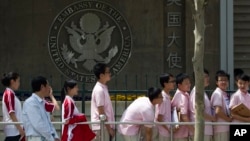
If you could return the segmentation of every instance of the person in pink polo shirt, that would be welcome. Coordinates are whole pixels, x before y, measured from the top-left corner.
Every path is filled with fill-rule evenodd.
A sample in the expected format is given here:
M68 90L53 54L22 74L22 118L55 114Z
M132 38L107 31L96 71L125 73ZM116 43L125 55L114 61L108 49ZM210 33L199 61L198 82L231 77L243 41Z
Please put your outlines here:
M218 70L216 74L216 81L217 87L212 94L211 99L211 104L214 110L214 113L217 120L217 122L230 122L232 121L232 117L230 117L229 104L230 100L229 96L226 92L227 89L229 84L229 74L222 70ZM229 125L214 125L214 141L229 141Z
M120 121L123 122L152 122L153 124L155 117L155 113L154 109L156 104L160 104L163 100L162 101L163 98L161 93L161 89L153 87L152 87L148 89L147 97L141 97L132 102L124 112ZM152 136L152 129L154 125L152 124L147 125L131 124L120 124L118 130L123 136L125 141L141 141L141 139L145 140L146 141L153 141ZM145 131L142 136L140 135L141 131L141 130Z
M161 92L163 97L163 101L161 104L157 104L156 107L156 113L155 120L158 122L171 122L171 104L170 91L175 89L175 79L173 75L167 73L160 76L160 83L163 88L162 92ZM170 141L170 125L157 125L158 130L159 134L159 141Z
M111 76L110 70L109 68L106 64L102 63L98 63L94 66L93 71L97 79L97 81L94 87L92 92L91 103L91 122L98 122L100 121L99 116L102 115L106 115L107 121L110 122L114 122L114 114L112 105L109 94L107 85L106 85L109 80L110 82ZM105 124L106 128L105 132L105 141L108 140L106 141L113 140L111 139L115 136L114 125ZM100 124L92 124L92 130L95 132L96 136L95 141L100 141Z
M214 116L212 114L212 109L210 101L205 91L204 94L204 101L205 109L204 114L205 122L212 122L216 120ZM189 102L190 110L190 118L192 122L195 122L195 99L196 91L195 87L191 90ZM213 139L213 126L211 125L205 125L204 134L204 141L212 141ZM209 74L208 70L204 69L204 87L207 87L209 84ZM191 140L193 140L194 132L190 132Z
M180 122L190 122L189 113L189 94L191 83L190 84L190 79L188 75L184 73L181 73L176 76L176 84L178 88L175 93L173 98L171 102L171 106L176 108L180 113ZM194 130L193 125L180 125L179 129L176 129L178 130L174 132L174 141L188 141L189 139L189 131L193 131Z
M250 94L248 92L248 88L250 80L250 77L248 75L244 74L240 76L239 76L237 80L237 83L238 89L232 96L230 101L229 108L231 109L235 106L242 103L249 109L250 109ZM231 112L232 117L234 118L233 122L250 122L250 117L244 117L239 115L239 114Z

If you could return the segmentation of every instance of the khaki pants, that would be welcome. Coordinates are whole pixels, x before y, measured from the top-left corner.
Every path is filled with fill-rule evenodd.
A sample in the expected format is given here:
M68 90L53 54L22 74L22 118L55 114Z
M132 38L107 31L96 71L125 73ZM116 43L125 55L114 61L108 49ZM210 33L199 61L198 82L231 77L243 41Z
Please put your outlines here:
M139 135L130 136L124 135L123 134L124 141L139 141Z
M204 141L213 141L213 136L211 135L205 135L204 137ZM191 136L190 139L190 141L194 141L194 136Z
M171 141L171 137L167 137L163 136L160 134L159 135L159 141Z
M174 138L173 141L189 141L188 137L186 138Z
M223 132L219 133L215 133L214 136L214 141L229 141L229 132Z

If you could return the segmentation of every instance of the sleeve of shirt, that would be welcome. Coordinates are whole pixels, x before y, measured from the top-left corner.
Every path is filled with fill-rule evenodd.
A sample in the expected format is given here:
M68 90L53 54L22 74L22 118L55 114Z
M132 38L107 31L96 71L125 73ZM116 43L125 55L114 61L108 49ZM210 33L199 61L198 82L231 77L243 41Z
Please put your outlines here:
M142 121L145 122L153 122L154 120L154 116L155 118L154 113L152 110L145 110L147 111L142 111ZM150 125L143 125L150 128L154 127L153 126L153 124L148 124Z
M4 93L4 104L5 104L8 111L8 113L15 112L15 97L14 93L10 92L12 91L7 91L7 89Z
M166 100L163 100L163 102L157 106L158 110L159 110L158 114L161 115L165 115L166 109L167 108L166 105Z
M213 107L218 106L224 107L223 106L223 105L221 97L219 93L214 93L211 98L211 103Z
M105 95L102 89L98 89L100 90L96 90L95 93L95 98L97 107L104 106L105 102Z
M231 98L229 106L230 109L236 105L239 104L238 101L238 99L236 95L234 94Z
M41 110L38 105L34 102L29 102L24 105L24 110L27 115L28 119L30 122L33 129L40 134L48 141L54 141L54 138L51 133L48 129L49 127L48 128L48 123L44 123L47 121L45 120L44 120L41 112L45 112L46 114L46 111L41 111ZM49 124L51 127L51 122ZM54 129L53 127L52 129Z
M171 102L171 107L174 108L172 107L177 107L178 95L176 92Z
M73 117L74 108L74 104L72 103L70 99L66 99L65 97L65 100L63 104L64 108L64 112L63 110L64 116L63 114L64 120L67 120L71 118L72 117Z
M191 113L195 113L195 94L191 94L190 96L189 103L189 109Z
M54 104L49 102L45 100L45 107L46 111L52 113L54 110L55 109L55 105Z

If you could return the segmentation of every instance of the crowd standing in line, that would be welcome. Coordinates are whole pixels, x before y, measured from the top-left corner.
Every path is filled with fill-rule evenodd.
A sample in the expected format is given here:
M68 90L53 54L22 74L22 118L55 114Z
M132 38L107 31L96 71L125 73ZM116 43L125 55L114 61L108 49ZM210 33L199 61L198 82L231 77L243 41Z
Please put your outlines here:
M90 129L89 125L83 124L74 124L87 121L86 116L78 111L73 98L78 92L78 86L76 81L72 80L65 81L61 96L63 100L62 107L62 120L64 123L62 126L62 137L59 137L51 121L50 115L55 109L59 111L60 107L54 97L52 89L45 77L39 76L32 79L31 84L33 93L24 103L22 108L20 100L16 96L14 91L18 90L20 83L20 77L18 73L13 72L5 73L1 80L6 89L4 90L2 102L3 122L23 122L23 124L10 124L4 126L5 141L35 141L39 140L46 141L100 141L101 133L99 124L92 124ZM154 122L156 123L173 121L173 109L177 109L179 122L188 122L195 121L195 99L196 89L195 87L190 91L191 84L189 75L180 72L175 78L172 74L166 73L160 76L159 82L163 89L153 87L149 88L146 96L138 98L129 105L122 115L121 122ZM243 72L236 69L234 74L235 78L235 83L239 89L234 94L230 95L227 93L230 75L222 70L217 71L215 78L217 87L212 94L210 99L204 91L204 117L206 122L249 122L250 118L240 115L232 110L236 105L243 104L250 110L250 96L249 92L250 77ZM173 141L192 141L194 137L194 125L186 125L174 126L158 124L156 125L121 124L116 126L112 124L105 124L105 141L112 141L115 135L115 130L119 131L125 141L170 141L170 131L174 130ZM93 88L91 102L91 121L96 122L100 121L100 115L105 115L108 122L114 122L114 112L107 85L111 78L109 67L103 63L98 63L94 66L93 71L98 81ZM204 141L229 141L229 125L205 125L204 133L205 133ZM204 69L204 88L209 85L209 72ZM175 84L177 89L172 99L169 92L175 89ZM50 97L52 102L45 101L45 97Z

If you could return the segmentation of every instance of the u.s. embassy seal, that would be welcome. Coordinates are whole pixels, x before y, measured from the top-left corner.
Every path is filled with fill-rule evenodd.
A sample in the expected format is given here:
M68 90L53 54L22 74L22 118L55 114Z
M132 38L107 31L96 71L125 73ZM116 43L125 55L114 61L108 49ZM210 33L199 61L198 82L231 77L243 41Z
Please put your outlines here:
M94 82L95 78L92 71L94 65L99 62L103 62L109 65L112 76L113 76L120 72L125 65L131 55L132 41L131 32L126 20L122 14L109 4L100 1L90 0L88 1L82 1L74 3L66 7L56 16L50 28L48 39L48 47L51 58L59 71L68 77L83 82Z

